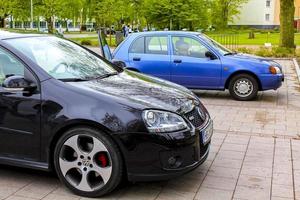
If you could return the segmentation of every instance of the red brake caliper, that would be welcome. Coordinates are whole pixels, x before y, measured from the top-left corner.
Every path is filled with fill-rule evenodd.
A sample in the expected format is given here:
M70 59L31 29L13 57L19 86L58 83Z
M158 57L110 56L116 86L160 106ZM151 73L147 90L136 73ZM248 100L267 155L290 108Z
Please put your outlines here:
M108 166L108 159L105 153L100 153L98 156L98 160L99 160L101 164L100 163L101 167L103 167L103 168Z

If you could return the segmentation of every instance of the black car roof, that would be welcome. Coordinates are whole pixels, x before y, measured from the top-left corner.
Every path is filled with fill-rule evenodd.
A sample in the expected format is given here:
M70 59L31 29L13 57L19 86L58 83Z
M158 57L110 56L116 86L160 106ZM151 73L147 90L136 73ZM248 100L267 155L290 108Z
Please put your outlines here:
M26 34L14 33L6 31L0 31L0 40L2 40L16 38L32 37L37 36L41 36L43 35L35 34Z

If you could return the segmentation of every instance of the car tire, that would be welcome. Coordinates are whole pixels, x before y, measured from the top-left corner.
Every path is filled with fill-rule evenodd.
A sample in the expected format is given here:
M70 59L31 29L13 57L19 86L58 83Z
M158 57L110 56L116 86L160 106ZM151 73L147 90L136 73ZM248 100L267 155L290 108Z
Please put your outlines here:
M115 189L120 183L122 179L123 169L123 163L121 153L118 147L109 136L99 130L87 127L76 127L65 132L58 141L54 153L54 163L57 174L62 183L73 192L78 195L86 197L99 197L109 193Z
M231 95L235 100L244 101L249 101L254 99L258 96L257 95L259 89L257 80L251 75L247 74L238 74L231 79L229 83L229 91Z

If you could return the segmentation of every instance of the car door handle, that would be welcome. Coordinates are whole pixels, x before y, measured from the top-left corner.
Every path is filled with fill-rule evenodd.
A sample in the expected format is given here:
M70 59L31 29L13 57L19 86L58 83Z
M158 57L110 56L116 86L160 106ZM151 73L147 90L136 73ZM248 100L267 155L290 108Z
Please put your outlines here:
M134 56L133 61L140 61L141 59L142 58L135 57Z
M176 59L175 58L174 63L182 63L182 60L178 59Z

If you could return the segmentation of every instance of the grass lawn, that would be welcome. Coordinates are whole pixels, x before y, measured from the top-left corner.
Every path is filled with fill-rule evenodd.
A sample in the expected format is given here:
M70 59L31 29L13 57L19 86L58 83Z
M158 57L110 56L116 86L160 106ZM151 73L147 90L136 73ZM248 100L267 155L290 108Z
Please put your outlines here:
M83 45L95 46L99 46L98 37L85 37L83 38L68 38L71 40ZM113 35L111 38L111 42L109 37L106 38L107 41L110 46L115 46L115 38Z
M238 44L241 45L264 45L264 43L272 43L272 45L278 45L279 43L279 37L280 37L279 33L269 33L271 34L265 33L255 33L255 38L253 39L249 39L249 33L241 33L239 34L238 35ZM295 36L295 43L296 45L300 45L300 33L296 33ZM212 34L208 33L207 35L213 37L217 36L216 34Z

